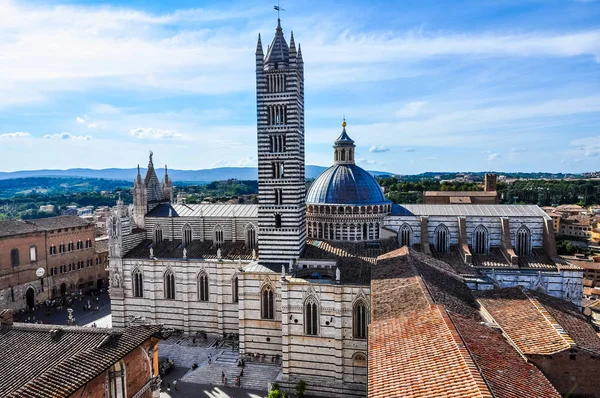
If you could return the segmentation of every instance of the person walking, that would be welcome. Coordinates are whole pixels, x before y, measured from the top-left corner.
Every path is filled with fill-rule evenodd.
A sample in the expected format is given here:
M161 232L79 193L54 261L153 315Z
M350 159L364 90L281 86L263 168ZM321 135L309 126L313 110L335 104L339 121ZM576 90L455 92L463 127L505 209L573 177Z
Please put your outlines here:
M178 392L177 381L178 380L174 380L173 382L173 386L176 392L177 390Z
M170 383L167 383L167 392L170 392Z
M226 383L225 382L225 375L223 371L222 372L222 384Z

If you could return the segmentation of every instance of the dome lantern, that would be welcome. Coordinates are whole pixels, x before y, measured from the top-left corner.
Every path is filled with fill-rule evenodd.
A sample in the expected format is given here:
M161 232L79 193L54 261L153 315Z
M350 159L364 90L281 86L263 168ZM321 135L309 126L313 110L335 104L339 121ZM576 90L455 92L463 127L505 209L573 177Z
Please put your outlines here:
M334 164L355 164L355 159L354 155L355 147L354 141L349 137L346 131L346 126L347 124L344 116L342 124L343 129L341 134L334 143Z

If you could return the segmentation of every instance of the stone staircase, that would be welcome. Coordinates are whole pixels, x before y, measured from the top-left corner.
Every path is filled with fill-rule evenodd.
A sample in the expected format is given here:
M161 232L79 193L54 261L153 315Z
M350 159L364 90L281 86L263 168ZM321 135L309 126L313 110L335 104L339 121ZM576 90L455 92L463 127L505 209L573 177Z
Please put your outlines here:
M226 352L218 356L213 363L205 365L193 371L188 372L181 380L185 382L200 384L222 385L222 372L227 379L227 385L233 388L235 377L240 375L242 368L237 366L237 353ZM241 383L240 387L253 390L264 391L268 391L268 383L275 381L280 372L279 366L252 364L247 364L243 369L244 374L241 378ZM236 359L232 354L236 354Z

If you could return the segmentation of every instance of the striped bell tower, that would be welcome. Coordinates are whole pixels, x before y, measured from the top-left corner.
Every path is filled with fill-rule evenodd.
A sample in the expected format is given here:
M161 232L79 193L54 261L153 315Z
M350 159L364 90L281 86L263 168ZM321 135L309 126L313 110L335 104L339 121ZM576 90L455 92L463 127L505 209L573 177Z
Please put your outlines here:
M257 117L259 205L258 215L259 231L258 237L259 263L275 270L281 270L281 265L289 266L290 260L298 259L304 247L306 238L306 205L304 127L304 75L302 56L300 46L296 49L292 32L289 46L285 40L279 19L274 39L264 55L260 35L259 35L256 53Z

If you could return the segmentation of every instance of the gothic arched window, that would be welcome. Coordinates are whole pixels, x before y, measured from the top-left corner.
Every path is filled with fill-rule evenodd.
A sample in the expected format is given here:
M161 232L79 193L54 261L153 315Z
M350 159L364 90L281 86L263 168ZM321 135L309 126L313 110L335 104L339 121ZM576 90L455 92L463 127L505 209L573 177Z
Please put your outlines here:
M214 238L213 236L214 243L217 247L221 247L221 246L224 242L224 233L223 228L220 224L216 226L215 225L214 234Z
M137 268L133 271L132 276L132 282L133 296L136 297L143 297L143 277L141 272L139 268Z
M400 229L400 245L401 247L406 246L411 247L411 239L412 231L411 227L407 224L405 222Z
M172 271L170 270L169 270L165 272L164 277L164 297L167 299L175 299L175 277Z
M232 279L232 302L234 303L238 303L239 301L239 292L238 287L239 282L238 277L237 275L234 275Z
M160 225L156 225L154 229L154 244L156 245L162 243L163 239L163 233L162 229Z
M517 255L521 256L525 256L530 255L531 251L531 235L529 229L523 225L517 230L516 237L516 249Z
M198 275L197 279L198 291L198 300L201 301L209 301L209 279L207 274L203 271L201 271Z
M188 247L191 244L192 240L192 229L190 225L186 223L183 227L182 230L182 243L184 247Z
M112 366L109 370L108 375L108 398L123 398L127 397L126 388L126 372L125 365L124 361L119 361Z
M450 247L449 240L449 229L443 224L439 224L436 228L434 232L435 244L435 248L437 252L444 253L448 252Z
M304 307L305 309L304 313L305 323L305 333L308 335L318 335L319 319L319 312L318 303L315 297L311 296L306 299Z
M475 229L473 233L472 240L472 248L476 254L487 254L489 245L488 244L488 230L482 225L478 225Z
M254 249L256 246L256 230L253 224L249 224L246 229L246 247L250 249Z
M363 339L367 337L368 308L363 299L357 301L354 305L353 312L353 334L355 338L359 338Z
M262 288L261 297L261 317L264 319L274 319L274 293L272 288L269 284Z

